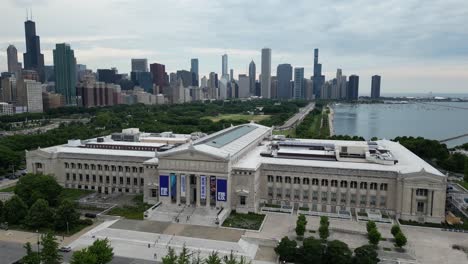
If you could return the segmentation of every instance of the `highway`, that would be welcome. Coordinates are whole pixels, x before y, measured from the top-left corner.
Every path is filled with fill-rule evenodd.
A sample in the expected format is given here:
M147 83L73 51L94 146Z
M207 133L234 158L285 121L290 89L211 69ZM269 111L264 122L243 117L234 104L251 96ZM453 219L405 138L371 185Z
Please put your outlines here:
M306 106L300 109L298 113L297 113L292 117L286 121L283 125L275 128L275 130L281 131L282 130L287 130L298 125L305 117L308 114L315 108L315 103L311 102Z

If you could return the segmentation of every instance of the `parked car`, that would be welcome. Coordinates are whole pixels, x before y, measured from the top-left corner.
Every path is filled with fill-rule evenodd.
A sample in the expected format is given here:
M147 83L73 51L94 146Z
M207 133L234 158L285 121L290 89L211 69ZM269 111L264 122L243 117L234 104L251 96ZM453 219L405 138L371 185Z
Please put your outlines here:
M71 247L67 246L66 246L59 248L59 251L62 252L70 252L71 251Z

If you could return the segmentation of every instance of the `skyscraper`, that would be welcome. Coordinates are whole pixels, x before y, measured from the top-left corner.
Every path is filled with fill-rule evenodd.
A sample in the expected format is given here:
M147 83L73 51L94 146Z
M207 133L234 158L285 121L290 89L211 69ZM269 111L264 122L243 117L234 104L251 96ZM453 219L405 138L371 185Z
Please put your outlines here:
M304 97L304 68L294 68L294 96L292 96L296 99L303 99Z
M177 79L181 79L184 88L191 86L192 86L192 73L186 70L180 70L176 72L177 76Z
M290 99L292 96L292 89L291 85L292 75L292 66L289 64L279 64L277 68L277 98L282 99Z
M161 92L166 85L166 76L165 65L156 63L152 63L154 64L150 64L150 70L152 74L154 84L159 87L159 91Z
M25 23L25 31L26 49L26 53L23 54L24 58L24 68L27 70L35 70L39 75L41 81L44 81L44 74L43 70L44 64L44 57L41 53L40 46L40 37L36 35L36 30L35 23L31 20L26 20Z
M314 94L316 98L320 98L321 94L322 86L323 85L325 81L325 77L322 73L322 64L318 63L319 51L319 49L314 49L314 73L312 78L313 82L313 84Z
M262 51L262 55L261 76L261 96L264 98L269 98L271 97L270 93L271 89L271 49L269 48L263 48Z
M372 99L376 99L380 98L380 92L381 80L381 76L377 75L373 75L375 76L372 76L371 87L371 97Z
M252 60L249 65L249 84L250 82L249 89L250 95L255 95L256 85L256 66L253 60Z
M147 59L131 59L131 66L132 72L148 72L148 64Z
M349 81L347 89L348 90L347 97L348 100L358 100L359 94L359 76L355 75L351 75L349 78Z
M232 69L230 69L230 81L233 81L234 79L234 70Z
M16 78L19 78L19 76L21 72L21 65L18 61L17 50L15 46L11 45L9 45L7 49L7 56L8 68L8 72L13 73L14 73Z
M60 44L56 44L56 47L53 51L54 64L55 80L55 85L56 93L61 94L63 98L65 105L76 105L76 60L74 55L74 51L71 49L69 44L62 43Z
M222 55L222 73L221 77L224 78L224 76L227 80L230 79L226 76L228 76L228 56L229 55L226 54Z
M250 95L250 79L247 75L243 74L240 74L238 78L239 78L238 83L239 88L238 89L238 97L241 98L248 98Z
M191 68L190 70L192 74L192 86L199 86L199 63L198 58L192 58L191 61Z

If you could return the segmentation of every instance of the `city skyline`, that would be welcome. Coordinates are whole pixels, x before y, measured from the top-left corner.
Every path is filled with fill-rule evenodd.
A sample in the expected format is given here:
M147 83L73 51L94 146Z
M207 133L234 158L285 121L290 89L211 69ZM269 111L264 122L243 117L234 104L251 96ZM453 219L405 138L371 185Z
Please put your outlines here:
M402 8L384 14L385 8L391 8L390 4L368 4L375 13L366 22L358 18L366 10L357 10L348 20L338 21L307 19L299 26L290 26L297 20L292 14L311 12L310 5L304 2L290 7L286 1L274 1L265 6L265 10L257 14L248 12L247 7L255 8L258 4L248 2L246 7L241 7L244 3L235 4L231 2L213 3L203 1L192 8L184 8L188 3L184 1L167 2L158 0L158 5L165 5L169 11L175 8L182 10L171 18L164 15L159 19L144 12L136 18L133 11L142 7L127 1L103 1L91 11L84 1L73 4L73 8L93 14L104 7L115 6L112 12L114 16L102 24L102 19L73 20L77 12L71 12L67 2L63 3L48 0L38 1L8 1L4 7L9 11L0 21L9 25L0 39L0 47L5 51L9 44L14 44L20 54L25 52L23 24L25 8L29 7L33 9L38 34L41 38L41 48L47 66L52 64L52 50L56 43L68 42L74 47L78 63L85 64L91 69L117 67L120 72L130 72L130 58L147 58L149 63L157 62L166 65L168 73L183 69L190 70L190 59L197 56L200 61L200 78L212 71L219 72L219 57L225 53L229 56L229 66L237 75L248 73L249 62L253 59L257 65L261 64L261 48L268 47L272 49L272 69L279 64L288 63L295 67L304 67L306 79L313 75L313 48L320 48L320 61L323 65L323 72L328 80L334 77L337 68L342 68L345 75L357 74L361 77L360 89L363 95L370 94L371 76L378 74L385 78L381 93L400 92L447 92L460 93L466 91L468 76L464 63L468 54L466 40L460 27L453 27L468 22L462 15L468 12L468 5L461 1L437 1L424 6L427 13L440 8L443 12L429 20L418 10L404 10L410 5L402 2ZM220 23L228 29L212 24L212 19L218 17L214 10L225 12L228 8L235 9L243 19L240 30L231 30L234 26L227 22ZM283 7L292 23L280 27L277 31L288 36L280 38L271 28L275 15L266 11ZM352 2L325 6L338 14L350 9L356 3ZM414 13L414 27L404 28L402 22L396 20L400 16L408 17L410 11ZM305 38L301 45L292 44L294 39L303 38L303 34L314 32L314 28L318 28L314 38ZM160 29L146 26L168 18L167 23L170 27ZM132 22L120 28L119 14L129 15ZM6 71L6 51L0 54L0 71ZM441 28L431 30L430 21L439 23ZM408 38L414 30L425 33ZM382 18L376 14L388 18L388 23L378 23ZM366 28L367 23L379 25L371 29ZM186 17L178 23L172 24L181 16ZM191 30L197 34L180 34ZM451 38L441 37L441 34L450 34ZM57 16L49 16L55 9ZM254 41L247 41L255 33ZM152 42L156 35L160 41ZM205 37L207 33L212 33L210 38ZM309 28L312 21L316 27ZM445 19L448 12L450 19Z

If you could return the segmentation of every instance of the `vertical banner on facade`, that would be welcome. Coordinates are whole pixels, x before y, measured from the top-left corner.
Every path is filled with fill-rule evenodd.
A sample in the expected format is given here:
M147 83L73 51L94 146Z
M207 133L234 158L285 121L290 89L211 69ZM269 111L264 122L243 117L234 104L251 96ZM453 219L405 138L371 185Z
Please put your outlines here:
M205 200L206 198L206 176L202 175L200 177L200 198L201 200Z
M181 197L185 197L186 195L186 175L181 175L180 184L181 189L180 190L180 195Z
M227 201L227 180L223 179L217 179L216 185L217 195L217 201Z
M168 196L169 194L169 176L165 175L160 175L159 181L160 191L160 196Z
M216 176L210 176L210 200L211 202L215 202L216 200Z
M171 194L171 198L174 200L176 199L177 195L177 178L175 174L173 173L170 174L170 179L171 191L170 189Z

